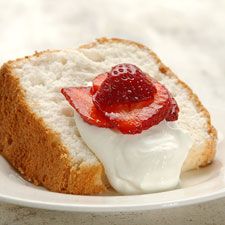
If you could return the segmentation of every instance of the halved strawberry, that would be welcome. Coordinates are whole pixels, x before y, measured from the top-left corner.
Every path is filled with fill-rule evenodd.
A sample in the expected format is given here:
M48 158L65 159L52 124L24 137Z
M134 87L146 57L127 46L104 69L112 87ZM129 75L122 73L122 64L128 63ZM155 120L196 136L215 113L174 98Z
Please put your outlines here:
M90 91L91 87L70 87L68 88L63 88L62 87L61 92L65 97L70 104L80 115L84 120L90 124L95 125L99 127L107 127L109 128L114 126L110 123L110 122L107 117L105 117L103 113L97 109L93 103L92 98L91 92Z
M115 104L126 103L130 103L143 101L151 99L153 100L156 89L152 83L151 79L142 72L139 68L134 65L130 64L119 64L111 69L106 78L101 84L98 91L95 92L95 96L93 98L94 104L98 107L102 109L105 107ZM100 83L104 78L103 76L97 78L96 83ZM96 90L96 88L93 89Z

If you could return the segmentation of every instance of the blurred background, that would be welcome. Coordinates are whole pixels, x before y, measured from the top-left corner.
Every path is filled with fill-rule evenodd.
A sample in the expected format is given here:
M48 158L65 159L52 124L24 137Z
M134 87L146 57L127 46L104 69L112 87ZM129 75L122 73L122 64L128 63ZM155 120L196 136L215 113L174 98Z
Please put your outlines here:
M204 0L199 1L191 0L159 0L155 1L139 0L51 0L0 0L0 25L1 29L0 38L0 63L22 56L32 54L36 50L69 48L78 46L99 37L117 37L129 39L140 42L152 48L166 64L170 67L183 79L192 86L195 92L199 94L205 104L220 103L220 96L224 97L225 73L225 0Z

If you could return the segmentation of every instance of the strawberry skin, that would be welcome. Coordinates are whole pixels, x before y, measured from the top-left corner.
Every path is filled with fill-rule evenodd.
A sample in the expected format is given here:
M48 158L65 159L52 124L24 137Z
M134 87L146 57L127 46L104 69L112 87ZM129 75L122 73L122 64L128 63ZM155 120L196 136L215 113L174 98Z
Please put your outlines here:
M120 64L114 67L107 75L106 79L103 81L98 90L93 97L94 104L98 107L102 109L108 106L116 104L125 103L130 103L143 101L151 99L153 100L154 95L156 92L156 90L150 79L137 67L131 64ZM104 78L100 76L98 79ZM99 82L99 80L96 81Z

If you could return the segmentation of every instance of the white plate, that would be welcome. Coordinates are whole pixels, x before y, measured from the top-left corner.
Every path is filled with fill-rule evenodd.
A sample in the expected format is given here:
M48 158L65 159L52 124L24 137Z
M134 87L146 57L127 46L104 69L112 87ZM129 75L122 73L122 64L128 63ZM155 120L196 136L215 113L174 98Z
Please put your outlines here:
M211 110L214 124L218 131L219 131L220 141L215 161L212 165L202 169L186 173L182 176L180 188L170 191L158 193L130 196L87 196L69 195L50 192L41 187L37 187L23 180L9 165L1 156L0 158L0 200L21 205L32 207L68 211L88 211L93 212L114 211L125 211L148 210L160 208L173 207L203 202L219 198L225 196L225 155L223 150L225 147L225 142L222 137L225 133L224 119L225 111L221 111L215 110Z

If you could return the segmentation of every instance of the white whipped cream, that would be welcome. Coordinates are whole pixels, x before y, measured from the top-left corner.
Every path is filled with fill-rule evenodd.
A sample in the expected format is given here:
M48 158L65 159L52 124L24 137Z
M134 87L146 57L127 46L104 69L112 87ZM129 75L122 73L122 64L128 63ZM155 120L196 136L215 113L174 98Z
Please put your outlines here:
M186 131L179 128L176 122L169 122L163 121L159 124L139 134L131 135L126 135L108 128L102 128L88 124L75 112L75 118L76 124L82 138L87 145L95 154L104 166L107 177L113 188L117 191L124 194L139 194L165 190L176 187L178 184L182 166L188 152L192 145L192 140Z

